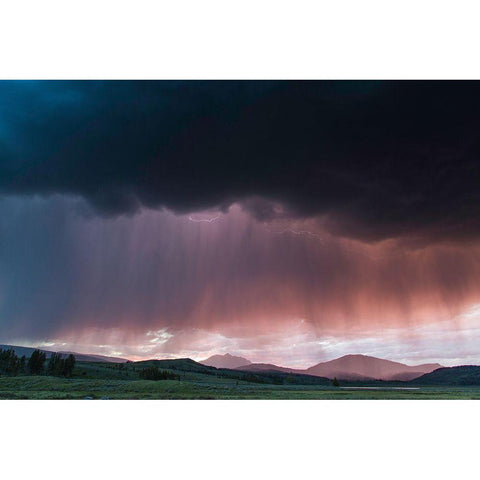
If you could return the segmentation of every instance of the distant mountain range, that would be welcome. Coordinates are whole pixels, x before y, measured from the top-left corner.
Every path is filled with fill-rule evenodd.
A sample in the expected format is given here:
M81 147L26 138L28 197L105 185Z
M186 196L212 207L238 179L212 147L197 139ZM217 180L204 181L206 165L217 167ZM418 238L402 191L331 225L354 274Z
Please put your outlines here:
M228 368L251 372L276 372L300 374L304 374L322 377L356 381L384 380L389 381L409 381L443 367L439 364L424 364L412 366L392 361L364 355L346 355L334 360L319 363L305 370L283 367L271 364L253 363L242 357L235 357L229 354L215 355L199 363L220 368Z
M83 354L75 352L67 351L59 351L56 352L64 355L73 354L77 361L94 362L102 362L119 363L123 363L128 360L122 358L99 355L87 354ZM16 355L20 357L24 355L29 358L37 348L11 345L0 344L0 349L6 350L7 349L12 349L15 351ZM38 348L38 350L46 353L46 357L49 358L54 351Z
M420 378L425 379L426 383L450 382L454 377L456 382L472 382L471 376L478 373L467 366L446 368L437 363L412 366L401 363L364 355L346 355L330 361L319 363L307 369L297 369L262 363L254 363L243 357L235 356L228 353L223 355L214 355L202 361L194 363L219 369L227 369L253 373L275 373L304 375L349 381L371 381L375 380L394 381L408 381ZM66 355L72 353L78 361L97 362L124 363L129 360L123 358L66 351L61 351L57 352ZM18 356L30 356L36 348L20 346L0 344L0 349L13 349ZM50 350L40 349L46 353L47 359L54 352ZM458 377L461 372L462 377ZM430 378L427 374L432 374Z

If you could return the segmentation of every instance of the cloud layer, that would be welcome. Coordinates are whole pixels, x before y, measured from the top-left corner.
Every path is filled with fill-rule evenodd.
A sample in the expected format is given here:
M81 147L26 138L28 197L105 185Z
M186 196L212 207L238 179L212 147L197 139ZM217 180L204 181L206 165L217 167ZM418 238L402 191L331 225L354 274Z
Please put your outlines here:
M102 216L136 212L140 207L157 208L164 206L176 212L191 212L209 208L225 208L235 202L243 203L257 218L268 219L279 215L267 201L250 201L251 197L283 204L282 215L294 218L322 216L325 228L336 234L369 241L403 236L414 242L477 239L480 232L479 166L480 88L479 82L172 82L1 82L0 87L0 191L10 194L71 194L84 197Z

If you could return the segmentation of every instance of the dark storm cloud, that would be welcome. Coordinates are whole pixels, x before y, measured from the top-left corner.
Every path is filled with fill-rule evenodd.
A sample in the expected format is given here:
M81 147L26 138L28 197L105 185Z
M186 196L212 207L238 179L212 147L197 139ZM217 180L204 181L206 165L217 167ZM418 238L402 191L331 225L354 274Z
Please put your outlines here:
M265 220L280 214L262 198L283 205L283 214L294 217L323 216L323 226L337 234L370 241L391 237L407 237L415 240L476 238L480 233L480 161L480 82L154 82L0 82L0 191L6 194L37 194L64 193L84 196L102 216L136 212L141 205L151 208L167 207L179 213L213 207L225 208L238 200L257 217Z

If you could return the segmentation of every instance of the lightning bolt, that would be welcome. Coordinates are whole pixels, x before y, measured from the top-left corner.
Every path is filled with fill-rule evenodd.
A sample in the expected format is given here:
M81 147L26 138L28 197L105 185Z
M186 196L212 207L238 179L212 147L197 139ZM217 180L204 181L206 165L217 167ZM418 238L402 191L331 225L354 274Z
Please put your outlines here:
M196 219L191 216L192 215L188 216L188 220L189 220L196 223L212 223L219 219L222 216L219 214L215 216L207 219Z

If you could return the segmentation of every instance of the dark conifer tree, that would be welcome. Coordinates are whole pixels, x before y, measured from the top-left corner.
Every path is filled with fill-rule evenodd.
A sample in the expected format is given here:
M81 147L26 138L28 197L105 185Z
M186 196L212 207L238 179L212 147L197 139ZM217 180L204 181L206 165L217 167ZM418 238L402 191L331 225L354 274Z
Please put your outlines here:
M19 360L13 349L9 349L5 350L0 349L0 374L10 376L14 376L18 375L19 367Z
M55 376L63 374L62 373L63 368L62 361L62 355L55 352L51 354L47 367L47 375L51 375Z
M63 369L64 371L63 373L65 377L69 377L72 375L76 360L74 355L70 353L64 361Z
M26 373L26 358L24 354L20 359L19 362L19 373L24 374Z
M44 365L46 358L46 353L36 349L32 354L28 361L28 370L30 374L34 375L38 375L42 373L44 369Z

